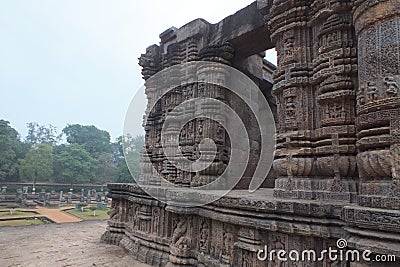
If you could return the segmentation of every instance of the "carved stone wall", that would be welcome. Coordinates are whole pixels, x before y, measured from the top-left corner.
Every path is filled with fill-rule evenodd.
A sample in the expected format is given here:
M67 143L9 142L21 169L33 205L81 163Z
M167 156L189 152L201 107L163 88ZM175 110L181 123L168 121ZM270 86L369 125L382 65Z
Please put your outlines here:
M172 115L183 120L185 116L190 116L206 108L213 114L218 114L223 121L223 111L218 107L205 107L200 104L187 106L179 110L172 110L184 101L197 97L210 97L229 102L231 97L220 86L201 83L192 83L191 80L201 80L203 75L207 75L208 70L203 69L194 77L188 77L187 85L182 85L162 96L160 91L155 91L151 83L146 81L146 93L150 102L154 99L159 99L153 110L147 110L148 118L145 126L146 138L145 151L149 156L151 162L143 163L142 177L143 181L150 181L154 185L161 185L157 177L161 175L170 182L184 187L199 186L210 183L224 170L229 152L226 148L229 141L222 126L208 119L198 119L188 122L180 132L179 127L168 131L165 136L166 140L170 136L180 136L180 145L183 155L190 160L195 160L199 158L199 143L205 138L210 138L216 142L217 148L220 152L212 166L206 170L197 173L178 170L166 157L163 151L169 147L162 147L161 138L161 130L167 116ZM218 45L208 46L202 49L201 43L190 38L165 48L163 43L160 47L152 47L139 59L144 70L153 65L160 70L174 65L199 59L204 61L211 60L218 62L228 63L233 56L233 47L228 43ZM223 71L216 74L219 79L224 80L224 75ZM150 166L154 166L156 173L150 174L152 170ZM149 77L146 70L143 74L145 79ZM172 79L177 78L172 76L165 79ZM168 50L164 54L162 50Z
M222 26L210 24L203 20L197 19L179 29L171 28L160 35L161 44L150 46L145 53L139 59L139 63L142 67L142 74L145 81L145 92L147 96L148 103L156 102L153 109L149 103L146 111L147 121L144 126L145 132L145 147L143 152L150 157L142 161L142 171L141 182L161 186L160 175L169 182L184 187L195 187L210 184L223 173L230 159L231 149L229 136L223 127L222 122L230 123L225 117L224 111L220 105L204 104L189 105L178 110L173 109L185 101L195 98L206 97L216 99L234 108L237 114L245 123L251 144L250 163L236 188L248 188L253 173L260 154L259 150L261 133L256 120L250 109L241 98L222 86L193 81L204 81L211 77L223 83L228 75L224 69L215 68L198 70L194 77L185 77L185 84L181 85L165 94L155 86L149 78L161 71L169 67L193 61L207 61L219 63L235 67L248 75L260 87L259 96L250 96L255 98L265 97L275 111L275 105L271 92L272 81L263 76L269 77L272 64L262 59L262 54L257 51L250 55L248 49L244 52L236 49L244 44L236 39L250 31L264 31L264 27L251 24L246 24L246 20L242 21L246 29L244 33L238 32L239 37L233 36L228 32L219 32ZM218 116L218 122L211 119L196 119L188 122L181 130L178 126L165 132L166 141L171 136L179 136L179 145L184 157L193 161L200 158L199 145L204 138L210 138L215 142L218 153L210 167L203 171L193 172L178 170L174 165L171 158L167 160L164 150L169 149L168 144L163 148L161 137L161 131L168 115L183 120L197 114L208 115L212 118ZM257 14L261 17L256 8L256 3L236 15L240 18ZM176 76L172 75L164 78L166 84L180 77L178 72ZM227 25L224 21L220 25Z
M233 192L219 200L206 206L189 209L161 203L144 193L137 185L119 184L109 184L110 196L113 200L113 206L107 230L101 239L106 242L122 246L136 259L154 266L238 266L260 267L279 266L396 266L398 262L373 263L337 261L331 262L328 257L320 261L282 262L275 257L270 260L263 261L258 259L257 253L267 245L269 250L296 250L301 252L305 250L315 250L318 254L325 249L337 249L337 240L344 237L347 241L347 247L343 250L371 250L375 254L393 255L400 261L400 214L385 210L380 211L363 207L351 206L344 206L342 202L322 202L314 200L302 201L290 199L278 199L274 197L272 189L261 189L250 198Z
M259 86L260 92L256 97L265 97L276 114L277 140L273 172L264 175L269 178L262 188L253 193L242 190L235 190L215 202L195 208L185 208L171 202L163 203L150 196L135 184L109 184L112 207L108 227L102 238L103 242L123 246L134 258L154 266L353 266L397 266L400 259L400 38L400 2L396 0L260 0L214 25L202 20L196 20L179 29L171 28L160 35L161 43L151 47L139 58L149 103L160 98L153 110L147 109L146 144L143 152L150 158L142 161L142 180L162 191L159 175L182 187L191 187L209 183L219 175L229 161L230 141L221 125L211 120L193 120L182 129L172 130L165 135L179 135L183 155L189 159L198 159L198 146L201 139L207 137L214 139L218 149L217 157L210 168L199 172L186 172L178 170L165 157L161 143L161 126L174 107L183 101L199 96L210 96L236 107L244 106L233 94L216 85L188 82L162 97L149 78L168 67L199 60L217 62L231 66L245 73ZM372 255L386 254L395 256L398 262L328 261L283 262L275 258L268 261L258 260L257 253L267 245L272 249L320 251L337 246L336 241L340 238L348 240L346 250L372 251ZM260 130L245 107L236 111L246 123L252 145L252 160L236 189L247 189L260 153L258 149ZM276 68L264 60L262 52L273 47L277 48L278 64ZM172 115L180 117L196 112L199 104ZM193 80L210 75L211 70L202 69ZM216 107L207 107L223 119L225 113ZM212 70L213 74L219 79L225 79L224 71ZM199 197L207 198L215 192L199 192ZM184 191L177 189L168 193L179 195ZM275 180L275 188L265 188Z

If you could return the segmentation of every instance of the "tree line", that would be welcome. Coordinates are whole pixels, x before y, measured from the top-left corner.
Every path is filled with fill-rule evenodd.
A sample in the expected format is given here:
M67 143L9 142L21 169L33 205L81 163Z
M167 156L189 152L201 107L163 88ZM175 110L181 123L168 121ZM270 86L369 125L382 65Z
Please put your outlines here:
M94 126L88 126L77 124L66 125L60 134L55 127L51 125L46 126L33 122L27 124L28 132L26 138L22 141L20 135L7 121L0 119L0 182L52 182L72 184L87 183L103 184L109 182L133 182L140 176L140 152L144 144L144 136L132 136L119 137L112 143L109 133ZM130 160L133 167L130 174L124 156L122 142L129 145Z

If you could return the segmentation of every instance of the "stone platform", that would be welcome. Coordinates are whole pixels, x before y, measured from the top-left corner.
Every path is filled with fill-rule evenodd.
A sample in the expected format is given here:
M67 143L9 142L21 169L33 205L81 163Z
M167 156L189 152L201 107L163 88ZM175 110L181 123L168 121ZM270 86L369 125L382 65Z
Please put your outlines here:
M113 198L111 215L107 230L103 235L102 240L110 244L118 245L128 250L134 259L156 266L246 266L250 267L285 266L300 266L295 262L288 262L288 265L274 265L270 262L262 262L257 259L257 253L265 244L271 249L278 249L302 251L311 249L319 252L337 247L337 240L346 239L346 250L371 251L373 256L380 255L393 255L395 262L365 262L339 261L307 262L307 266L350 266L354 267L369 266L399 266L400 258L400 212L396 210L361 207L356 203L349 203L342 201L328 201L279 198L273 195L273 189L260 189L253 193L243 190L234 190L219 200L204 206L190 208L177 206L174 200L170 199L165 203L156 200L145 193L136 184L109 184L109 195ZM200 193L206 198L214 192ZM284 264L281 260L273 264ZM175 192L168 192L173 196ZM179 190L180 194L185 193Z

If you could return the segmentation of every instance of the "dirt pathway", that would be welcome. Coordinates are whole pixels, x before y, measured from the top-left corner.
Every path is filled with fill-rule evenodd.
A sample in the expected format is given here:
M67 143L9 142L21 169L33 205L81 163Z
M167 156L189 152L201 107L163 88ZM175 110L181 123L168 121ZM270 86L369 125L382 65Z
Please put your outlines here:
M56 223L60 223L79 222L83 220L79 218L67 213L62 210L64 210L69 207L56 208L52 208L52 209L44 207L38 207L34 209L19 209L17 210L24 211L33 211L38 213L39 214L26 215L10 216L6 216L1 218L2 220L9 219L27 218L40 217L46 217L52 221Z
M95 266L108 267L150 267L149 265L143 264L133 260L121 247L100 243L100 238L106 229L106 221L86 221L75 223L37 225L12 227L0 227L0 267L17 267L15 266L26 267L91 267Z
M38 207L38 208L34 210L40 213L39 214L44 216L48 218L56 223L78 222L82 221L82 220L72 215L62 211L65 207L63 208L51 209L43 207Z

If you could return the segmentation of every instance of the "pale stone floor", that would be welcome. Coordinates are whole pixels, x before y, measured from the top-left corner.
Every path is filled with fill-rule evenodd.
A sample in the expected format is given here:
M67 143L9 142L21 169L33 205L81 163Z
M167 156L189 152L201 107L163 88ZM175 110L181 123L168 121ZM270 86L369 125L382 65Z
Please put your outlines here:
M45 267L80 266L84 267L89 266L128 267L148 267L148 265L137 262L130 258L121 247L100 243L100 238L106 227L106 221L86 221L82 222L13 227L0 227L0 267L13 266L31 267L36 266Z

